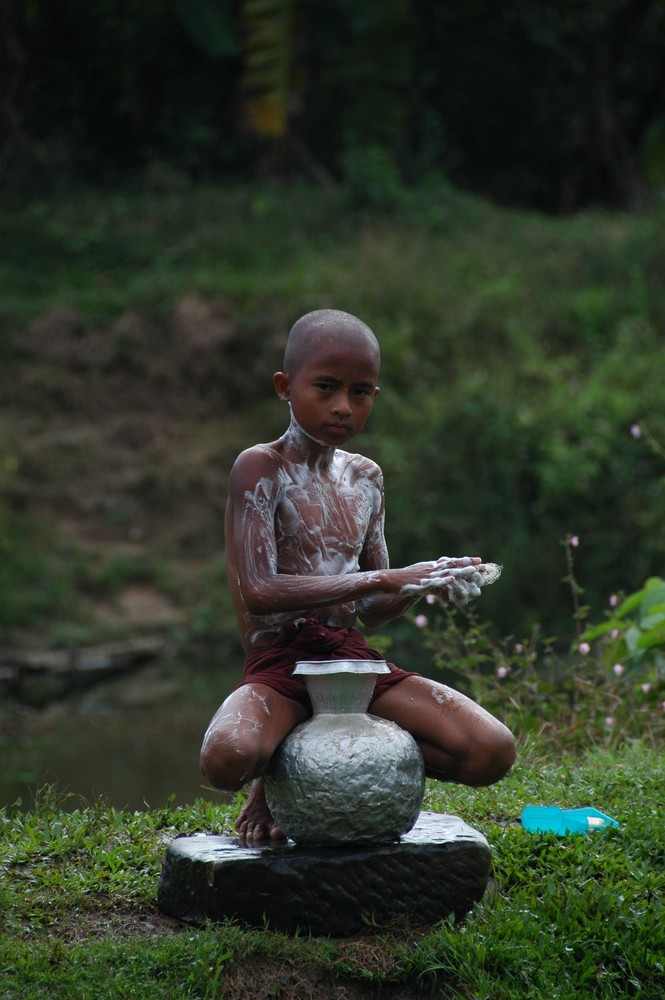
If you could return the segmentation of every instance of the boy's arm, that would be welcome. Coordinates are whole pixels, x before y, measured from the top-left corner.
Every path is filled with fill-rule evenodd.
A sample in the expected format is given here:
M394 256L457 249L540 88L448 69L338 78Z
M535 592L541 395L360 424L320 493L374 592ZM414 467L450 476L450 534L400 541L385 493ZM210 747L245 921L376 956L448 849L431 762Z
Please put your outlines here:
M416 604L423 594L375 593L357 601L356 610L359 618L363 624L371 628L383 625L399 617ZM389 556L384 532L385 516L385 501L382 476L379 472L375 480L378 493L378 505L377 510L370 524L360 562L361 569L366 571L389 569Z
M401 616L415 604L423 595L410 595L406 596L386 594L374 594L356 601L356 609L358 617L363 624L370 628L379 627Z
M446 558L419 563L400 569L390 569L383 534L383 506L380 473L376 481L381 499L372 518L358 572L335 575L301 575L279 572L275 534L275 514L279 498L280 462L268 447L259 446L244 453L237 459L231 474L226 528L230 534L232 558L228 568L235 578L232 586L238 588L246 611L257 616L294 612L352 602L360 606L360 619L370 624L381 624L399 615L424 594L432 592L445 597L456 576L470 574L480 559L453 560Z

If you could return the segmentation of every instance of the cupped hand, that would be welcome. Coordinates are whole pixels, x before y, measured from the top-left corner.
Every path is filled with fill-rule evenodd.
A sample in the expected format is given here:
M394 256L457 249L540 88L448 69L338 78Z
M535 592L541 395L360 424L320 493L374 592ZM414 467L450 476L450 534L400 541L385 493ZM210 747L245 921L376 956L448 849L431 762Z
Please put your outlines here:
M468 577L473 574L481 561L479 557L453 557L443 556L436 559L417 563L399 570L389 570L391 581L400 593L423 594L437 592L442 588L454 583L458 577Z
M416 564L408 569L421 573L420 578L404 583L401 589L401 593L420 596L433 594L446 601L452 601L458 606L465 606L470 600L480 596L482 586L495 582L501 572L501 567L491 563L483 563L479 557L441 557L433 562Z

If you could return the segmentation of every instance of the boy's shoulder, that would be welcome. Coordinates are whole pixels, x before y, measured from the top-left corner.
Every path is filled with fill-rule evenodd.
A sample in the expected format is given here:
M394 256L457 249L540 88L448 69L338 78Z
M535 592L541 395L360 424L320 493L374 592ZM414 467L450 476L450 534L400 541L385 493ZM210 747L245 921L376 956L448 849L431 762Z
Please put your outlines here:
M294 464L285 454L280 440L265 444L257 444L246 449L238 455L231 469L231 480L245 482L249 479L255 482L266 477L277 477L281 469ZM382 478L381 467L371 459L358 453L347 452L337 448L333 466L347 474L373 481L380 485Z
M279 461L279 441L276 442L256 444L245 449L238 454L233 464L233 468L240 467L250 464Z
M379 465L371 459L361 454L347 452L337 448L336 455L336 459L341 466L354 472L358 475L373 480L380 481L382 478L382 471Z
M257 444L242 451L235 460L231 469L231 480L259 479L267 475L275 474L283 461L275 442L268 444Z

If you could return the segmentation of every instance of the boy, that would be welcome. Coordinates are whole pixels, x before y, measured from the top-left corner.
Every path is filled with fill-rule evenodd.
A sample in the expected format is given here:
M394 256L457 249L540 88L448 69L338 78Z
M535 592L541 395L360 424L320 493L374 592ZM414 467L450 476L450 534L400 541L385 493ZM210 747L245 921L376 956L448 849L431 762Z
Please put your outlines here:
M276 441L251 447L237 458L231 473L226 518L226 550L229 584L247 656L243 680L214 715L201 747L201 768L214 787L235 792L252 780L249 796L235 826L242 840L252 842L283 836L271 816L265 800L262 777L277 747L294 726L312 715L304 684L291 675L297 659L382 659L353 627L356 619L373 628L400 616L426 593L462 603L478 593L485 568L479 558L442 558L391 570L384 535L384 500L381 468L367 458L341 449L363 429L378 392L380 350L373 332L356 317L334 310L320 310L301 317L289 334L282 371L272 377L279 399L289 404L292 419L286 433ZM470 699L440 683L390 665L391 673L379 677L369 711L410 731L422 749L427 776L477 786L497 782L514 763L514 742L509 730Z

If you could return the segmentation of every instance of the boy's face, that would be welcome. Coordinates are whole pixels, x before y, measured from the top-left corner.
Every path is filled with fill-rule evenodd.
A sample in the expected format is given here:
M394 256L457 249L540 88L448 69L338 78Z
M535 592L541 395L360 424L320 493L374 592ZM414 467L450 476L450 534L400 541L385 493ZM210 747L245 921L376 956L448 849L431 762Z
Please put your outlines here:
M368 419L377 393L378 358L370 346L358 339L343 339L316 344L294 374L277 373L274 377L275 387L280 398L290 401L294 417L305 433L316 441L331 446L342 446L360 432Z

